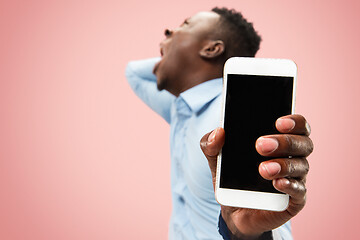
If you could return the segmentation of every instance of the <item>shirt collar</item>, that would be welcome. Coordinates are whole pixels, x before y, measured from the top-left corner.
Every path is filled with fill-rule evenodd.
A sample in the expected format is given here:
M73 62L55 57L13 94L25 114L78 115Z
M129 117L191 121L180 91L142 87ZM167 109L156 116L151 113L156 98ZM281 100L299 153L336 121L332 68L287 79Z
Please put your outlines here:
M204 82L189 89L180 94L180 95L188 105L191 109L193 112L197 113L208 103L219 95L221 94L222 90L223 83L222 78L219 78L215 79Z

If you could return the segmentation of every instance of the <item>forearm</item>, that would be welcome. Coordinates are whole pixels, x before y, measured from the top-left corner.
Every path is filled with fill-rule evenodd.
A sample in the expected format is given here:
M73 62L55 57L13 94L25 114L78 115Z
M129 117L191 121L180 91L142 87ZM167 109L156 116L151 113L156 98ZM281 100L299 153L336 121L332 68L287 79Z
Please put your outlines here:
M168 122L170 122L170 110L171 104L174 98L175 97L166 91L159 91L157 88L157 81L156 77L153 73L153 68L160 58L153 58L149 59L128 62L126 70L126 77L131 87L137 96L147 105L161 116Z
M153 69L155 65L160 59L161 58L148 58L150 59L138 60L129 62L126 69L126 76L130 85L133 86L131 85L137 84L137 80L142 81L147 81L156 82L156 77L153 73Z

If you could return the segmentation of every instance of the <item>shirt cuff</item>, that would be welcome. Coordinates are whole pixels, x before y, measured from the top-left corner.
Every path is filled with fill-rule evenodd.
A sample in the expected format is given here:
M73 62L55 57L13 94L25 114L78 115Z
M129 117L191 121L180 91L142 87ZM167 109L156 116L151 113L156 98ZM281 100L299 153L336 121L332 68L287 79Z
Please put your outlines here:
M218 230L220 234L223 238L225 240L234 240L235 238L233 237L232 239L231 234L223 218L222 217L221 213L220 213L218 225ZM260 240L273 240L273 236L272 231L269 231L264 233L257 239ZM236 239L237 240L241 240L240 238L236 238Z

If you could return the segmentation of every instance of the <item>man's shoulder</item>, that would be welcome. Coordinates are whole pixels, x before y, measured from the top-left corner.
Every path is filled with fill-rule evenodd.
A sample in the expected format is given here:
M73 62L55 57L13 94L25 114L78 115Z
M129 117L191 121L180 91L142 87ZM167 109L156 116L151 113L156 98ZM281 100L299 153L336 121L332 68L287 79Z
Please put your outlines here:
M204 132L208 132L214 129L219 126L220 126L221 120L221 109L222 99L221 94L219 95L214 98L209 102L197 113L197 117L196 122L197 120L197 125L199 128L199 132L204 133Z

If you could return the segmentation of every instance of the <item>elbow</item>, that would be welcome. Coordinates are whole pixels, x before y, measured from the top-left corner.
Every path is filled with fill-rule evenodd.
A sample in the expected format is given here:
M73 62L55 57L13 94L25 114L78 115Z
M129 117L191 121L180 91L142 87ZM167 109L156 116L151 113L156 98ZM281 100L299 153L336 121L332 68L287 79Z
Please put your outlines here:
M132 88L134 88L136 83L135 79L135 75L136 75L134 71L132 66L132 62L129 62L126 67L125 72L125 76L127 80L127 81Z
M125 70L125 75L128 81L129 81L134 74L133 68L132 66L132 62L129 62L126 67Z

